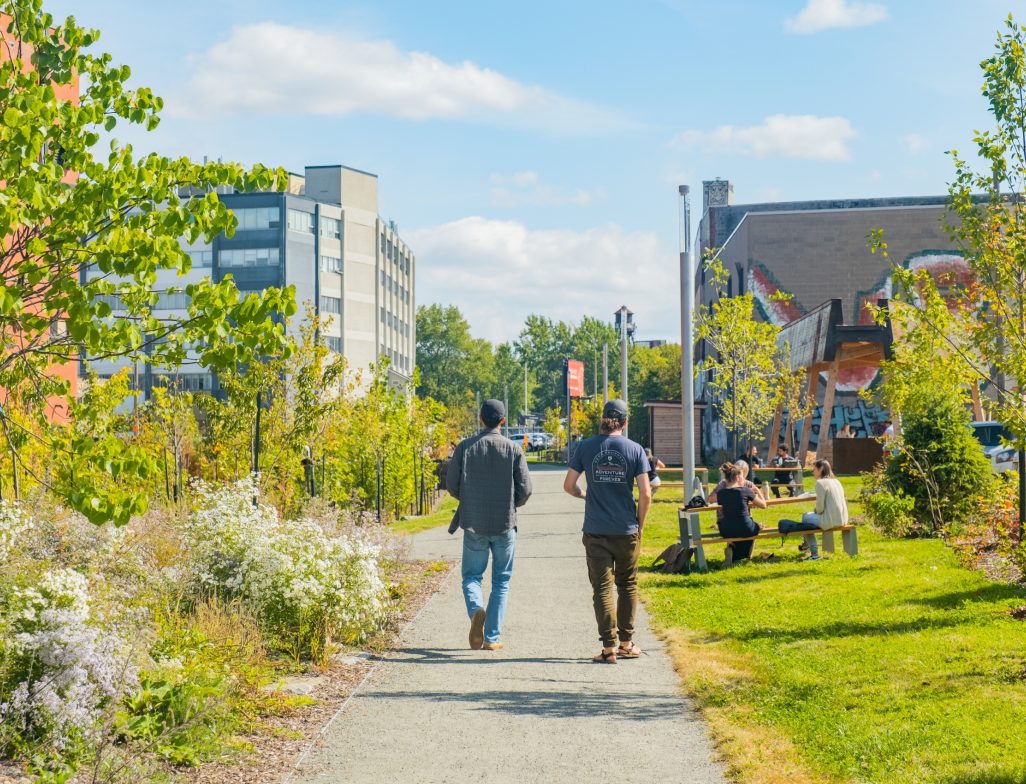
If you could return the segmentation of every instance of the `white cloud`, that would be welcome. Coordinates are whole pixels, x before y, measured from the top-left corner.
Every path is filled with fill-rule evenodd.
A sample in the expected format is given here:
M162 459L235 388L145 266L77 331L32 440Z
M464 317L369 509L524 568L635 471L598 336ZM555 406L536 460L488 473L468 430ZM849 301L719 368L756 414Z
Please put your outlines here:
M785 30L794 33L807 34L833 28L847 28L871 25L889 18L885 6L876 3L853 0L808 0L806 6L795 16L785 20Z
M427 52L403 51L389 40L366 40L353 36L268 22L234 27L227 38L191 60L191 74L185 96L169 102L169 110L178 114L347 115L358 113L379 114L412 120L443 119L501 120L508 124L555 130L606 131L630 126L606 110L553 93L541 87L523 83L470 61L448 63Z
M558 206L562 205L589 206L606 195L601 188L589 190L583 189L570 189L542 184L537 173L532 171L522 171L507 176L494 174L491 178L491 201L495 206L509 208L524 206Z
M905 150L911 154L916 155L928 149L929 145L929 140L919 134L911 133L901 137L900 141Z
M624 302L631 306L644 334L673 340L679 331L677 254L664 248L654 232L627 231L613 223L580 231L567 229L533 230L518 222L469 217L441 225L407 232L405 236L418 257L418 303L457 304L471 323L475 334L496 341L515 339L527 315L534 313L568 321L579 321L584 314L611 321L613 312Z
M674 144L699 147L715 152L748 155L763 158L782 158L843 161L851 157L846 143L857 135L847 118L838 116L822 117L811 115L778 115L767 116L759 125L747 127L725 125L710 131L686 131L676 138Z

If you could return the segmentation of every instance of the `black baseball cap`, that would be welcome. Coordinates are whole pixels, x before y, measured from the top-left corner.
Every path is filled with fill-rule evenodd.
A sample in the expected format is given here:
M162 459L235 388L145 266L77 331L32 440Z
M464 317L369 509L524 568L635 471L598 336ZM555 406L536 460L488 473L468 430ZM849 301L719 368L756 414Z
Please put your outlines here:
M628 418L628 409L627 405L623 400L617 399L611 399L604 405L602 417L607 418L614 418L622 420Z
M494 427L498 426L502 419L506 417L506 410L503 402L495 399L488 399L483 402L480 411L480 417L486 426L490 427Z

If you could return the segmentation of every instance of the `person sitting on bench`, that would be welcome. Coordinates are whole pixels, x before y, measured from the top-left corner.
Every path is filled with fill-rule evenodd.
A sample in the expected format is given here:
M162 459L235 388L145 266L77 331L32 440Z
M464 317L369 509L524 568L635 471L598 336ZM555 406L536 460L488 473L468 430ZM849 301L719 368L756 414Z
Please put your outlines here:
M831 464L826 460L821 459L814 462L813 472L816 479L815 484L816 503L814 512L805 512L800 522L784 519L779 522L778 529L782 535L799 531L828 530L847 525L849 517L843 487L833 474ZM818 560L819 556L817 540L815 534L804 534L804 544L798 549L810 551L810 560Z
M724 538L739 538L756 536L761 530L752 518L749 507L752 503L758 508L767 508L767 501L751 487L746 487L740 469L733 463L727 462L720 467L721 478L725 481L725 486L717 491L717 502L722 508L723 516L717 523L720 535ZM744 541L729 543L725 550L725 564L730 566L733 562L750 558L755 541Z
M792 497L796 495L797 475L795 471L778 471L773 474L773 482L772 491L775 497L780 498L780 485L787 485L788 495ZM777 450L777 454L770 464L774 467L799 468L799 464L796 458L790 455L787 445L779 445Z
M734 464L741 473L742 486L752 489L758 495L765 498L763 492L756 483L748 479L749 469L748 463L743 460L738 460ZM727 487L727 482L722 477L720 481L710 494L707 501L708 504L718 504L717 497L717 492ZM716 511L717 521L722 520L724 511L721 505Z

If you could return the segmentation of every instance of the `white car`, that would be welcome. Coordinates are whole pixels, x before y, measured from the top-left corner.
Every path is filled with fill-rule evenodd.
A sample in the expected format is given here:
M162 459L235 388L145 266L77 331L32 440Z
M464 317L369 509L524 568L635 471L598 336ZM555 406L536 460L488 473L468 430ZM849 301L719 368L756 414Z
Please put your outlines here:
M988 454L992 469L995 473L1000 474L1010 471L1018 471L1018 451L1013 447L1000 447L1002 448L990 450Z
M971 426L975 436L980 443L993 471L999 474L1018 469L1018 459L1017 450L1002 442L1008 440L1011 436L1001 423L992 421L985 422L973 422Z

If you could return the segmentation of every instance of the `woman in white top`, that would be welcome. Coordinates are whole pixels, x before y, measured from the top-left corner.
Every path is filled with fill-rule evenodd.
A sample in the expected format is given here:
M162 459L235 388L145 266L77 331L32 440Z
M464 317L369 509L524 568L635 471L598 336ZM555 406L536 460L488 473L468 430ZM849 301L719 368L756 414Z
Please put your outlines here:
M815 490L816 500L815 511L803 514L801 522L789 520L781 520L777 529L783 534L800 531L823 530L830 530L847 524L849 517L843 487L834 475L830 463L821 459L814 462ZM815 534L806 534L803 549L808 549L812 560L819 560L818 545Z

